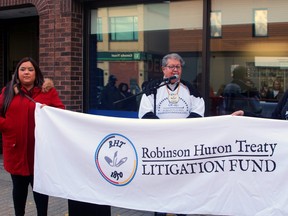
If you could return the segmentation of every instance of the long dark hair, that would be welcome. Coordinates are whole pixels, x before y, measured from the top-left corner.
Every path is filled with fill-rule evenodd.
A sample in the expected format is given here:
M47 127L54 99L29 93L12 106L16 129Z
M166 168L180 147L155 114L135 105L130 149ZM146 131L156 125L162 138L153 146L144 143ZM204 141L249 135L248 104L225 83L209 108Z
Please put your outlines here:
M22 63L30 61L33 66L35 70L35 77L34 86L41 87L43 87L42 86L44 82L44 77L36 61L30 57L25 57L19 61L16 66L12 79L6 86L4 93L3 105L1 109L1 114L4 118L6 113L6 112L12 100L15 95L14 88L15 86L19 90L20 94L23 94L21 90L21 83L20 83L18 70Z

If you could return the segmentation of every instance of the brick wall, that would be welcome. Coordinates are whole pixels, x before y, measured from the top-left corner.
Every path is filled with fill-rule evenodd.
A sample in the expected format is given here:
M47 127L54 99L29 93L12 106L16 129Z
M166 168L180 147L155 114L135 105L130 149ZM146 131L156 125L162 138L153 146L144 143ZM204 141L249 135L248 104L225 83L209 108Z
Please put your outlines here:
M63 0L59 1L46 1L52 3L47 5L49 12L39 16L40 34L39 33L40 40L40 44L39 58L41 69L47 73L47 76L51 76L54 80L61 97L67 109L77 111L82 111L82 86L83 84L82 63L82 10L81 5L69 0Z
M61 98L67 109L81 112L83 108L82 104L83 74L82 56L83 40L82 14L83 12L81 2L74 0L60 0L56 1L52 0L6 0L4 1L0 1L0 7L11 6L18 6L22 5L33 4L38 11L39 19L39 65L45 76L52 78Z

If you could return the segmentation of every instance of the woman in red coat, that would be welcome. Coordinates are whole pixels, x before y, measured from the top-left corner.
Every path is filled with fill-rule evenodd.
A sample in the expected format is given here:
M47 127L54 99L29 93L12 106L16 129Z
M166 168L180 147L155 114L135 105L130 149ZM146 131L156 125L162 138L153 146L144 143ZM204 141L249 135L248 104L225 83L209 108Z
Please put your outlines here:
M0 131L2 132L3 148L3 158L5 170L11 174L13 185L13 198L15 213L16 216L25 215L25 208L29 183L33 188L34 158L35 138L34 134L35 126L34 110L35 112L35 102L64 109L65 108L59 97L57 92L53 85L52 81L48 79L44 79L43 75L35 60L29 57L24 57L17 65L12 80L2 90L0 97L0 107L1 111L0 122ZM43 216L47 215L48 205L48 196L34 192L33 193L34 199L36 204L38 216Z

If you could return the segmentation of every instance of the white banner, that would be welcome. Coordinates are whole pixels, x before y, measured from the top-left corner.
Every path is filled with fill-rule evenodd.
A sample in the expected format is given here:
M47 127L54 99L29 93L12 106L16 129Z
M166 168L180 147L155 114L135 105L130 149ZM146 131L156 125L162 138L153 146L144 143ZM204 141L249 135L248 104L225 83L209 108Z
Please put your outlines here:
M36 141L34 190L48 195L81 201L149 211L190 214L203 214L249 216L253 215L262 216L288 215L288 186L287 182L288 170L288 148L287 133L288 121L232 116L223 116L188 119L167 120L129 119L99 116L80 113L45 106L42 110L37 103L36 114Z

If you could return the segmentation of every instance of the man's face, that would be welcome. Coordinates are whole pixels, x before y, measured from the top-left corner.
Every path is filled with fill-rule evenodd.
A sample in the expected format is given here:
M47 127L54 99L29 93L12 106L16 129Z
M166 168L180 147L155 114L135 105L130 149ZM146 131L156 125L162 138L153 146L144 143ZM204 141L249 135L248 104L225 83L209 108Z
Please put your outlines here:
M274 90L279 90L281 86L280 82L276 81L274 81L273 87L274 85Z
M165 78L168 78L172 76L177 75L179 76L178 79L171 80L171 83L174 83L178 81L179 80L180 80L182 72L182 67L180 61L175 59L168 59L167 64L166 66L162 67L162 70Z

